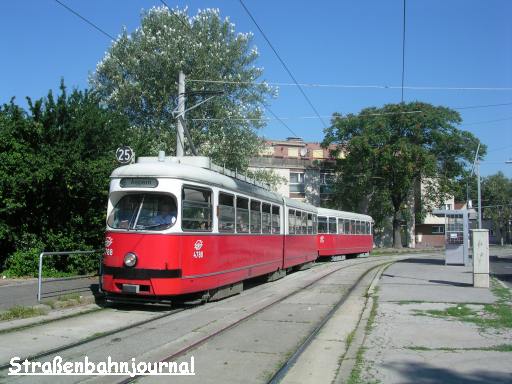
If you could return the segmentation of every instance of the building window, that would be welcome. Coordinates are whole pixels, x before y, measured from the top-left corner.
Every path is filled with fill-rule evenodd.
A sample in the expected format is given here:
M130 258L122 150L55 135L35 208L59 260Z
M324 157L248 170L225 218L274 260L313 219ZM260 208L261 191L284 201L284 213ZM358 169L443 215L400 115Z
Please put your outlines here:
M324 157L323 150L321 149L317 149L312 151L312 157L316 159L323 159Z
M323 194L331 194L332 192L332 188L334 181L334 173L330 172L320 172L320 193Z
M444 225L434 225L436 226L432 226L432 234L444 234Z
M291 172L290 175L289 189L290 193L299 193L304 194L305 190L304 177L304 173L297 173Z
M298 157L298 148L288 148L288 157Z

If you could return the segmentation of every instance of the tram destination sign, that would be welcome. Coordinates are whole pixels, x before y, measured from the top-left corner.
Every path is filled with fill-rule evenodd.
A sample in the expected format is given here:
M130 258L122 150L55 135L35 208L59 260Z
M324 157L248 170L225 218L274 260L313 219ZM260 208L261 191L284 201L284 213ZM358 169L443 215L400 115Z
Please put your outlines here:
M128 146L123 146L116 149L116 157L117 161L121 164L127 164L131 163L131 162L134 157L134 152L132 148Z
M158 180L154 178L122 178L120 182L120 186L123 188L154 188L158 186Z

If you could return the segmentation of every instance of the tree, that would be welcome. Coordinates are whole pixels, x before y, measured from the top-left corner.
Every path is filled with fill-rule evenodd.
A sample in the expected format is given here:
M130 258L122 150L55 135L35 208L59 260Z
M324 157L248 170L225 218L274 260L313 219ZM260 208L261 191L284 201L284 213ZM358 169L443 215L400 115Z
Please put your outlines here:
M37 264L29 250L40 251L70 250L87 246L98 249L103 243L106 207L108 196L109 175L116 166L115 151L126 137L128 123L124 117L101 108L98 98L90 93L74 90L69 96L62 82L60 95L55 99L51 91L46 98L33 101L28 98L29 112L25 111L12 102L0 108L0 242L2 246L0 253L0 267L7 261L6 266L15 274L28 274L37 270ZM62 261L56 268L71 272L84 272L89 267L97 267L97 261L82 263L77 259L71 258L66 262Z
M201 154L212 157L215 162L230 168L247 169L249 158L258 152L262 142L255 133L262 125L262 107L266 97L274 92L268 85L253 83L262 75L262 69L254 65L258 55L256 48L251 48L251 34L235 33L235 26L227 19L221 20L218 10L206 9L190 19L185 10L169 10L164 7L156 7L143 14L140 27L130 34L125 30L109 49L91 79L92 87L109 107L124 114L147 140L151 153L161 148L173 154L175 147L175 118L172 112L176 108L178 95L177 82L179 70L183 71L189 80L186 89L188 108L205 99L208 91L222 91L223 93L186 114L189 129L195 145Z
M345 209L356 209L365 203L370 214L376 218L377 226L382 225L384 218L393 216L393 247L401 247L400 221L407 217L413 197L420 183L424 186L426 194L424 202L429 202L431 206L438 204L453 187L456 178L462 174L467 161L471 161L478 141L471 133L457 129L455 125L461 122L460 116L456 111L420 102L414 102L407 104L388 104L381 108L366 108L357 115L350 114L345 117L338 113L333 114L331 127L327 128L323 145L327 146L334 143L338 145L337 152L344 151L345 157L337 162L339 177L336 184L335 201ZM422 210L430 208L427 204L423 204ZM481 155L485 154L485 147L482 145Z
M504 239L506 243L510 243L511 228L510 226L512 219L512 208L511 204L512 200L512 180L508 179L502 172L498 172L497 174L486 177L482 180L482 195L483 216L492 220L494 228L499 232L500 238Z

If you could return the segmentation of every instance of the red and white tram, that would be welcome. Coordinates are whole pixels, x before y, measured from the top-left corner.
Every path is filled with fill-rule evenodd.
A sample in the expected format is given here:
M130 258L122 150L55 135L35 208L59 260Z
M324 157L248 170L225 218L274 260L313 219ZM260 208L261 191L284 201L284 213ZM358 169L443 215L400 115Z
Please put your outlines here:
M213 165L207 157L147 158L142 157L137 163L117 168L111 176L107 216L106 246L102 266L102 288L109 300L140 299L148 301L165 301L179 295L198 294L204 299L220 298L240 291L244 280L266 274L270 280L283 276L287 270L307 265L319 256L317 233L317 207L295 201L269 191L256 183Z
M138 163L118 168L112 172L107 215L106 247L102 269L102 289L109 295L132 295L154 299L207 291L235 284L252 277L275 273L316 259L316 208L290 200L249 182L214 171L208 159L199 157L185 158L166 158L159 162L156 158L141 158ZM166 224L154 220L165 207L171 205L172 219Z
M373 221L371 216L354 213L322 208L318 208L318 235L317 239L318 253L319 257L329 257L334 258L340 256L352 256L369 253L373 247L373 240L372 231Z

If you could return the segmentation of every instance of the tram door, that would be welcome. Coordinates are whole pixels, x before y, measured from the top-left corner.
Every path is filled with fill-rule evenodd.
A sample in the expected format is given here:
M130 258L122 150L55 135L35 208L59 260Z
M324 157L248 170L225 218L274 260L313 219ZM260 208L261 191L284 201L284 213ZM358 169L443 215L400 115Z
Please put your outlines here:
M445 239L446 265L464 265L464 219L462 214L448 214L445 216L446 224Z

